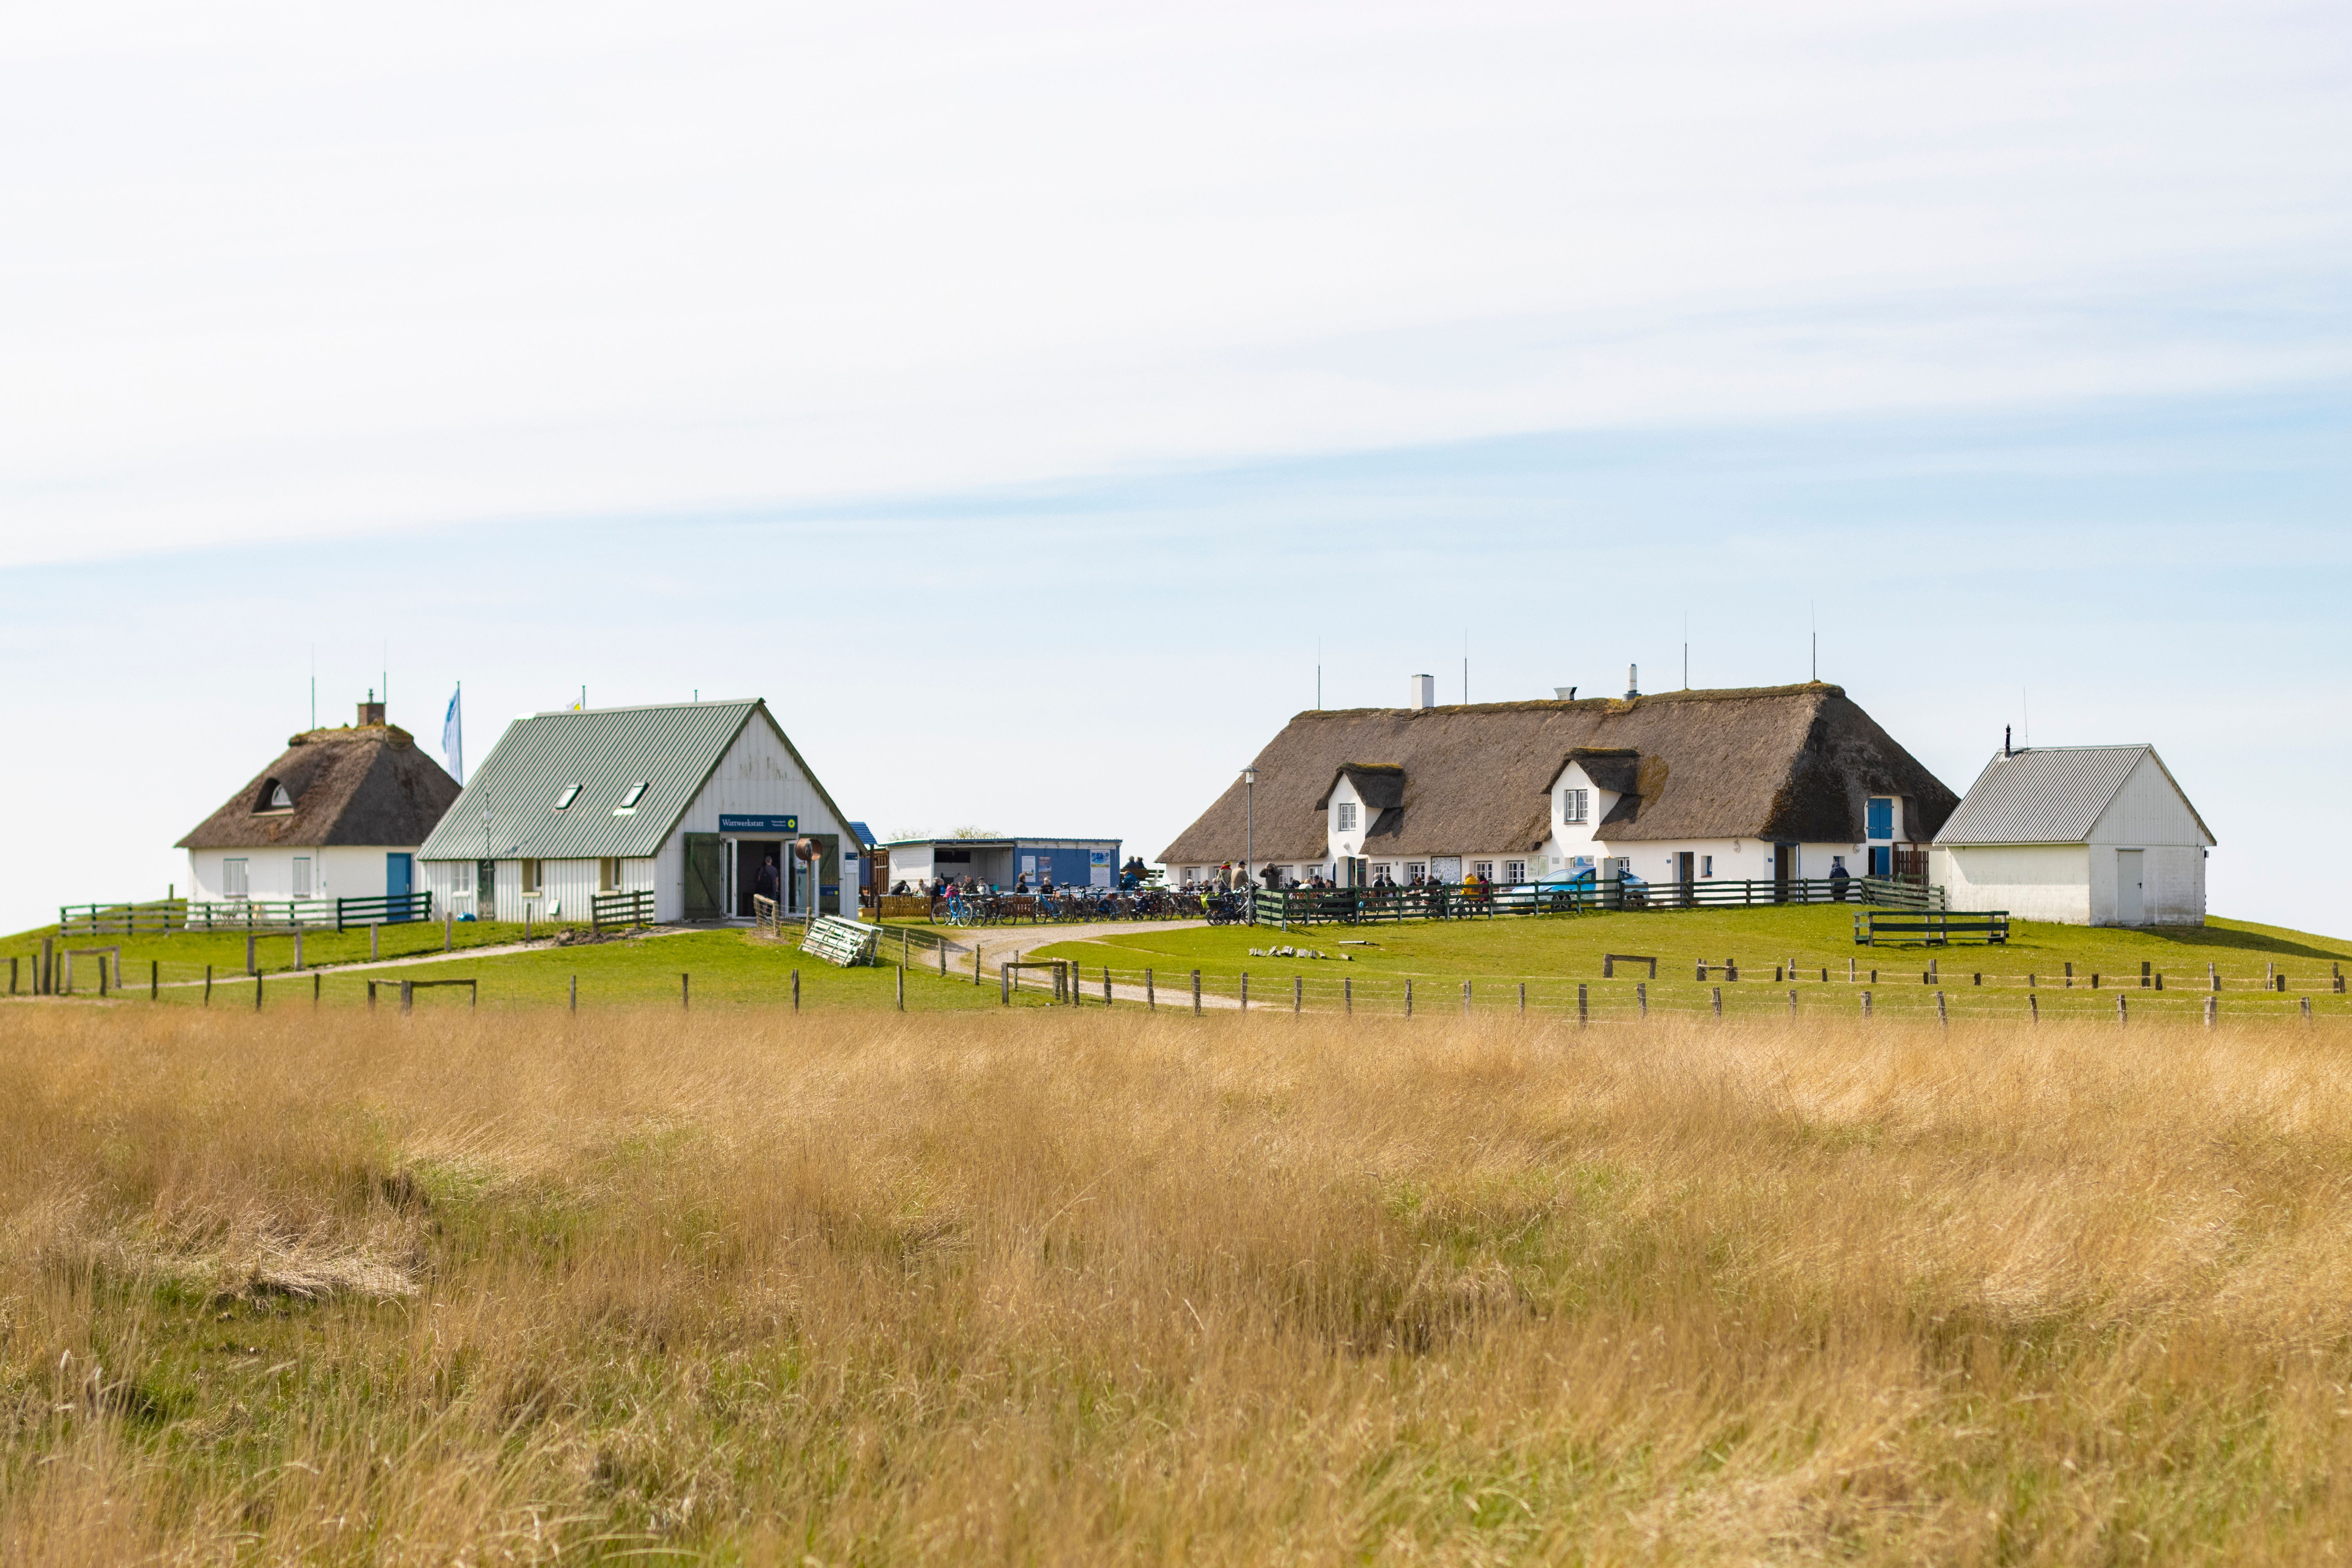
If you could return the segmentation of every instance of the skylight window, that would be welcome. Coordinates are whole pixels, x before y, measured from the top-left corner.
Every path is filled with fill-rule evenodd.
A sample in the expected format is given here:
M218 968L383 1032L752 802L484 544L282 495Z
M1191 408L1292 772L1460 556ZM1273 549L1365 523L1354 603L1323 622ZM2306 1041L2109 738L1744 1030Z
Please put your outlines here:
M634 810L649 787L648 783L643 781L631 784L625 792L621 805L615 809L619 812L629 812Z
M561 791L553 809L560 811L566 809L571 805L582 792L582 786L576 784L566 786Z

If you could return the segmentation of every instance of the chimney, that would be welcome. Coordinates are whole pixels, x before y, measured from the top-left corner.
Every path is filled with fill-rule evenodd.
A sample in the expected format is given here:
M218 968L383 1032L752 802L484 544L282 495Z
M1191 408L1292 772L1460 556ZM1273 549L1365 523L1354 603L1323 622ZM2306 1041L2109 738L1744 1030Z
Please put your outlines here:
M2011 726L2004 726L2004 742L2002 754L2005 759L2012 754L2011 741L2012 730Z
M383 727L385 723L385 704L374 700L374 691L370 688L367 700L358 705L358 727Z
M1409 707L1415 710L1425 710L1435 707L1433 675L1417 674L1410 678Z
M1628 685L1625 694L1627 699L1637 698L1640 694L1638 688L1638 665L1629 664Z

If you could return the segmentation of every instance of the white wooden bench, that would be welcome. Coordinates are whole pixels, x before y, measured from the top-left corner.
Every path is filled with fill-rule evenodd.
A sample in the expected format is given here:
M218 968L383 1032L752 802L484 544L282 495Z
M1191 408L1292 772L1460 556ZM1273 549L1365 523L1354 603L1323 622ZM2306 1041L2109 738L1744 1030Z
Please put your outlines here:
M812 923L802 943L802 951L841 967L872 964L877 942L881 929L836 916L820 916Z

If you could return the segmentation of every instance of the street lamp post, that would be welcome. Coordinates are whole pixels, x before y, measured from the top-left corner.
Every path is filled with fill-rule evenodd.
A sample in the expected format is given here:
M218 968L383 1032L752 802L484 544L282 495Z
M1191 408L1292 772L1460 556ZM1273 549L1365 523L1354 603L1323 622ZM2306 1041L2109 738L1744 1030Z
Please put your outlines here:
M1241 771L1245 788L1245 850L1244 879L1247 894L1250 923L1255 923L1255 888L1254 860L1254 788L1255 778L1255 768L1248 767Z

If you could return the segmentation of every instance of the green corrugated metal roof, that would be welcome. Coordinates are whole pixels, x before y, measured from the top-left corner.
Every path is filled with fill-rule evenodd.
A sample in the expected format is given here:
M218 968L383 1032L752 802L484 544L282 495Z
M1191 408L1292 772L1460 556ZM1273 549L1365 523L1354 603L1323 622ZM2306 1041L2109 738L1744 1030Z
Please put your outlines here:
M472 859L485 858L484 808L488 808L488 858L577 858L653 856L751 716L761 708L757 700L539 713L518 721L503 735L419 850L420 859ZM614 816L630 786L641 781L648 786L629 816ZM563 789L577 784L582 792L569 807L554 809Z

